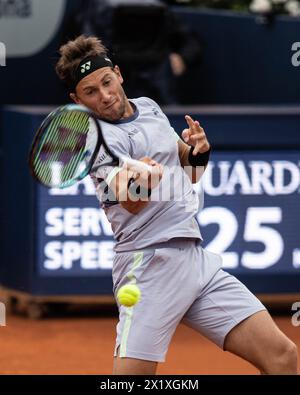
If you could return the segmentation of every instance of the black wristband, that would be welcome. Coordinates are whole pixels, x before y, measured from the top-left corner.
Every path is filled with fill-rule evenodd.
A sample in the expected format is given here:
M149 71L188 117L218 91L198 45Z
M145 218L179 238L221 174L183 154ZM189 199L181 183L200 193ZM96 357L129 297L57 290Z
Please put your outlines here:
M198 154L194 156L192 153L193 153L194 147L191 147L189 153L188 160L190 165L194 167L201 166L205 166L208 164L210 156L211 151L211 147L210 146L209 150L203 153L198 153Z
M135 180L134 178L130 178L128 182L128 190L132 196L139 198L145 198L145 197L149 198L151 195L152 190L150 188L148 189L136 184L135 185Z

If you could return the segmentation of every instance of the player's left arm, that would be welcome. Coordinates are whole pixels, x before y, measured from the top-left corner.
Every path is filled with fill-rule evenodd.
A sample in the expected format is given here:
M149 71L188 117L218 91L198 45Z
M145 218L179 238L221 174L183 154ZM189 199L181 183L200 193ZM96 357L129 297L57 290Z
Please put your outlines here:
M192 182L193 183L197 183L200 179L204 172L207 166L211 149L211 147L208 141L204 130L201 126L198 121L194 121L190 116L186 115L185 118L189 127L183 130L182 135L183 140L178 139L178 152L180 160L181 166L185 168Z

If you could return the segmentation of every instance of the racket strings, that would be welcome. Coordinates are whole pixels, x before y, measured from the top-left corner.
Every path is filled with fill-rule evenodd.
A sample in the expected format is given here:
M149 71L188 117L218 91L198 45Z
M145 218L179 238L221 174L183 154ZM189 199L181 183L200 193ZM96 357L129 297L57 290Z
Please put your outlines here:
M65 149L63 153L61 158L69 165L64 168L63 180L67 180L73 177L79 169L78 170L78 166L82 163L85 152L86 135L87 135L89 123L89 120L87 115L83 113L79 113L78 119L75 118L70 128L66 129L68 133L66 141L66 146L68 150ZM84 131L84 134L81 132ZM70 147L67 145L70 144ZM80 128L77 127L80 126Z
M33 164L36 175L45 185L60 184L76 177L87 154L86 141L90 126L90 118L88 114L80 111L73 111L71 112L66 112L55 117L45 129L36 146L36 152Z
M57 163L59 150L58 152L57 147L58 140L56 134L57 130L57 126L59 122L64 121L63 116L59 116L55 119L54 119L46 129L39 142L39 151L36 156L35 164L36 168L36 175L47 182L49 183L51 174L50 175L51 170L53 171L55 166L52 165Z

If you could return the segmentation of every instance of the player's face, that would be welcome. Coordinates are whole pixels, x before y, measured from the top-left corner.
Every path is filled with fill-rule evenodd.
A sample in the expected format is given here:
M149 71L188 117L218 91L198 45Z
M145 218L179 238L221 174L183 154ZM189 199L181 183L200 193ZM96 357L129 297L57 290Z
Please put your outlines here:
M101 118L110 121L115 121L132 116L133 111L122 87L123 79L117 65L113 70L109 67L105 67L97 70L81 80L76 88L76 94L71 94L71 98L78 104L81 104L86 106Z

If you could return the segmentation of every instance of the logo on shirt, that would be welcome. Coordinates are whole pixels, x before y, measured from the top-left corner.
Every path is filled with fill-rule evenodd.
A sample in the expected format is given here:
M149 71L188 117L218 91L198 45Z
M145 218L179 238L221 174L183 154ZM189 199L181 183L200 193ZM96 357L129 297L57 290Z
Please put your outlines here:
M134 129L132 130L128 132L128 135L131 136L135 135L140 132L138 131L140 130Z
M106 159L107 159L108 155L107 153L103 153L98 159L96 163L99 164L103 163Z
M93 165L92 170L93 171L97 171L100 166L102 167L102 166L106 164L110 164L112 161L112 159L106 151L103 146L101 146L97 157Z
M110 157L106 151L102 152L100 152L98 157L96 161L95 160L95 165L101 165L101 166L107 163L111 162L112 158Z
M157 108L154 107L153 106L152 111L155 116L159 116L159 110L158 112Z

